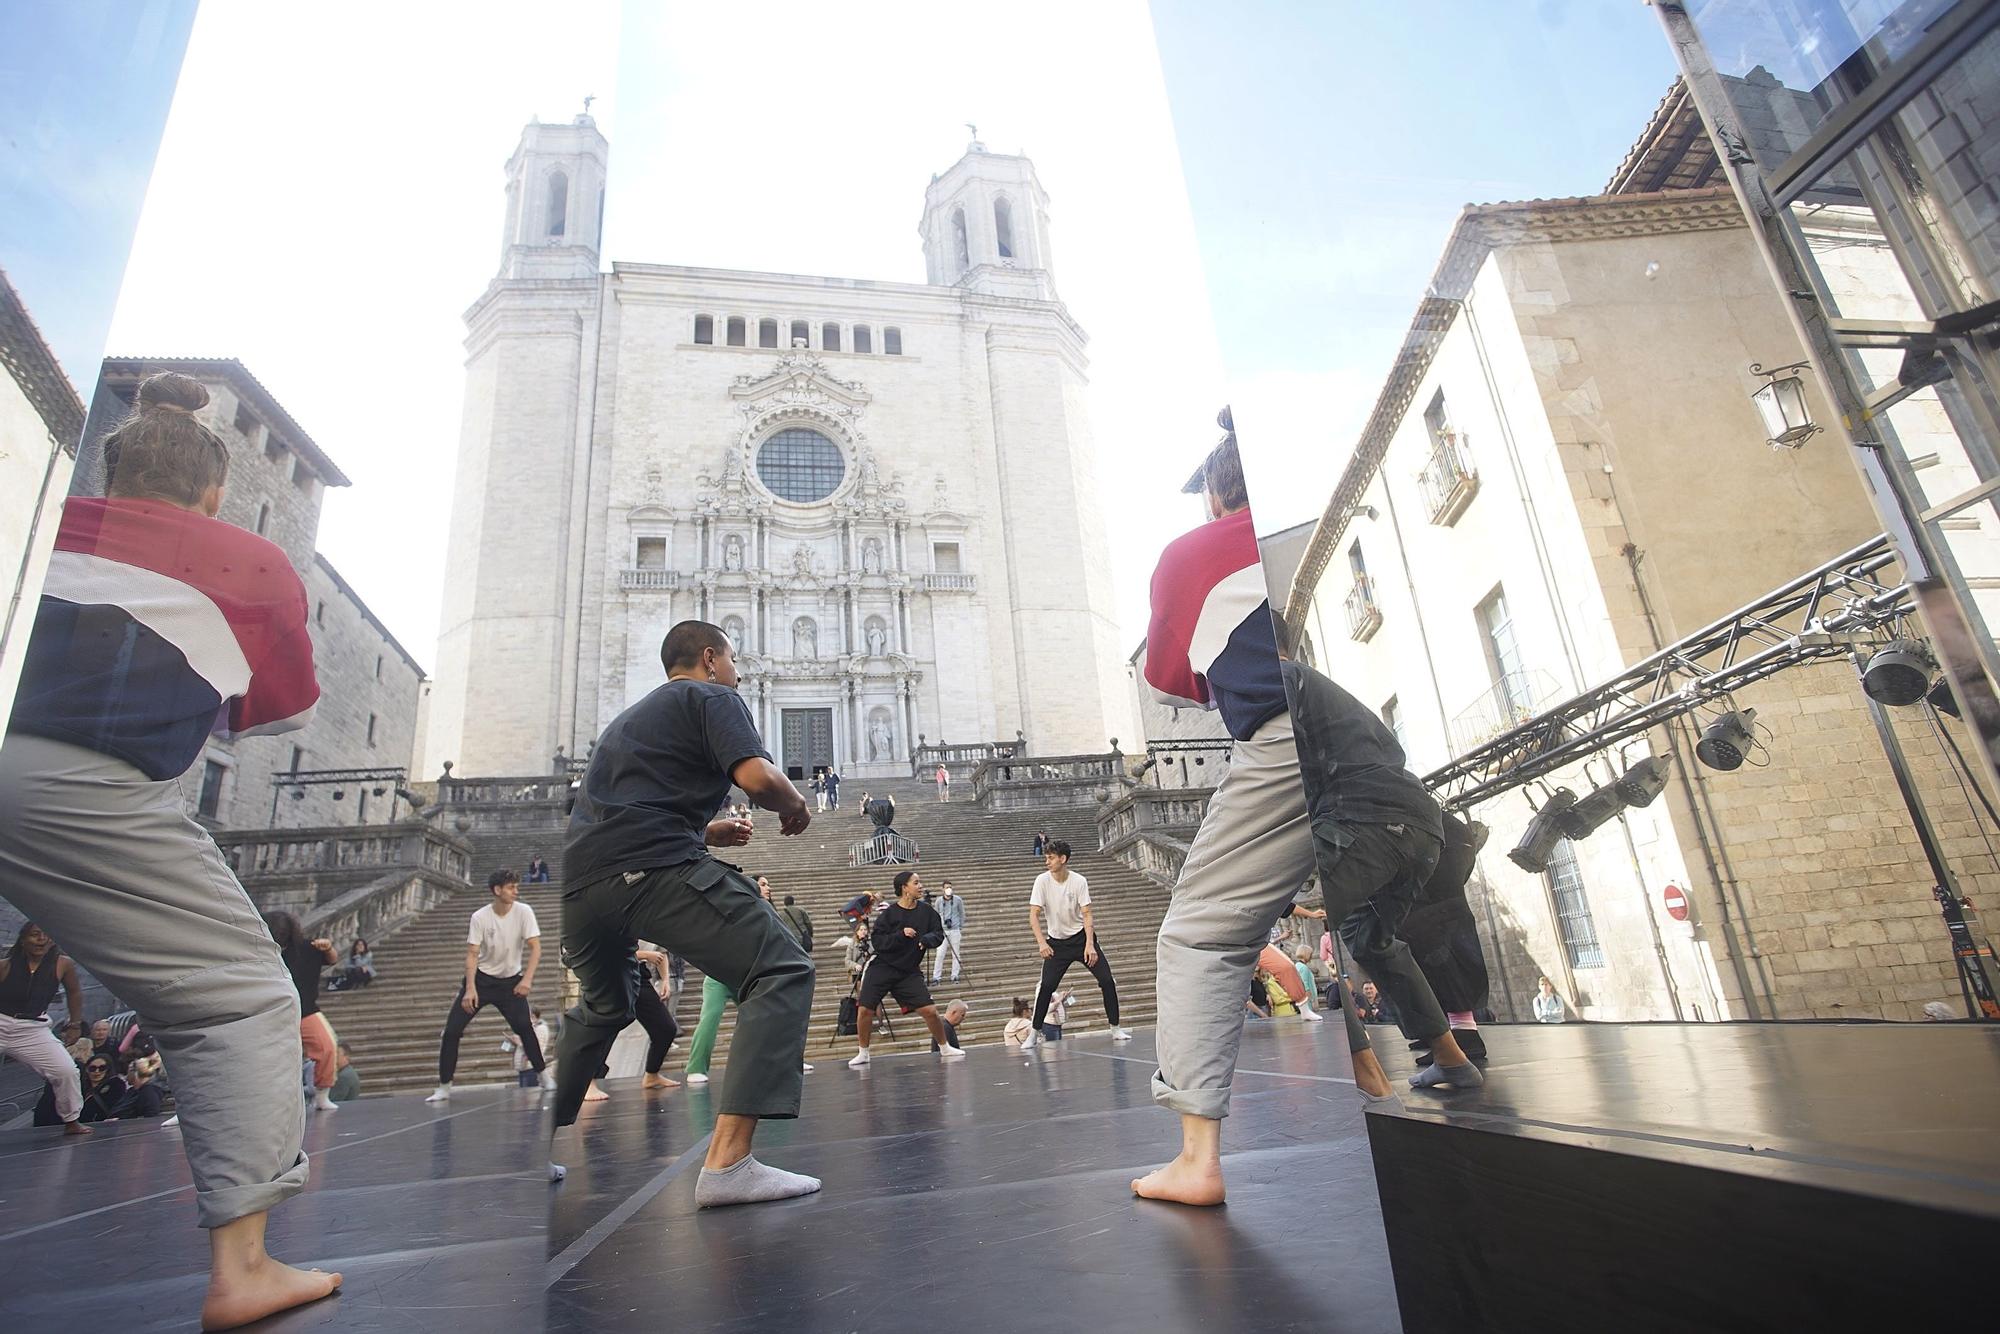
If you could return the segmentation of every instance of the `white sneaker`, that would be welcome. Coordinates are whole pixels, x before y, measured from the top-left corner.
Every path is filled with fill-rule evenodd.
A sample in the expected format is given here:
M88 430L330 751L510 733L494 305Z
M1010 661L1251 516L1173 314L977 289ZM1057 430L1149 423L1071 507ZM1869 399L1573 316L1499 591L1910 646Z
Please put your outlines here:
M852 1059L847 1063L850 1068L861 1068L869 1064L872 1059L868 1048L860 1048Z
M540 1088L544 1090L553 1090L556 1086L555 1078L552 1072L545 1070L541 1077L540 1084Z
M1317 1012L1308 1010L1303 1013L1303 1017L1309 1022L1324 1022L1324 1016Z
M947 1060L964 1058L967 1054L963 1049L952 1045L946 1044L940 1047L940 1058Z
M1038 1034L1030 1033L1022 1038L1019 1045L1019 1050L1024 1053L1029 1052L1039 1044L1042 1040Z
M704 1085L710 1081L710 1077L705 1073L686 1073L683 1081L689 1085Z
M435 1092L424 1100L427 1103L445 1103L450 1100L451 1088L450 1084L440 1084Z
M802 1063L802 1073L809 1074L813 1072L815 1067L809 1062Z
M1111 1035L1113 1042L1126 1042L1132 1040L1132 1034L1128 1028L1116 1027L1112 1029Z

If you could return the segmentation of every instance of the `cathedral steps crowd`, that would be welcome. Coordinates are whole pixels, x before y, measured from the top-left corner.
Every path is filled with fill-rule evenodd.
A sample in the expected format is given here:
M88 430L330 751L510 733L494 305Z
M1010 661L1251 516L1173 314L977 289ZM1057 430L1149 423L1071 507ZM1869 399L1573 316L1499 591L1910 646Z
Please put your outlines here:
M1154 948L1168 893L1135 870L1098 853L1094 812L1085 808L989 813L965 798L941 805L927 783L848 781L840 810L818 813L804 836L779 838L774 817L758 811L758 836L750 846L725 856L771 881L776 900L792 893L813 918L818 979L807 1059L850 1056L855 1039L835 1036L841 1001L849 994L842 944L852 928L838 915L842 905L865 889L887 897L896 866L848 867L848 849L873 830L860 808L861 793L895 796L897 830L918 841L922 853L915 868L934 894L948 877L967 906L962 979L952 984L949 960L935 992L939 1002L963 997L973 1009L960 1034L966 1044L997 1043L1015 995L1032 1001L1041 966L1027 924L1027 898L1042 864L1033 849L1037 832L1068 840L1077 850L1072 866L1091 881L1102 943L1116 966L1124 1025L1151 1023L1154 1011ZM364 990L324 994L322 1004L343 1040L349 1042L369 1093L427 1090L435 1084L438 1038L462 970L466 921L489 897L481 887L453 897L374 945L378 979ZM554 882L522 885L521 902L535 909L544 937L544 954L531 997L553 1029L560 1008L561 826L547 830L473 834L475 885L497 866L522 870L537 852L549 862ZM462 1042L458 1085L512 1081L511 1059L499 1046L510 1035L500 1016L482 1011ZM699 1007L701 974L690 964L671 1006L684 1032L664 1066L670 1077L681 1068ZM1078 990L1066 1031L1073 1034L1106 1027L1095 985L1079 966L1065 984ZM928 1049L929 1038L915 1015L902 1022L892 1011L894 1039L877 1027L875 1054ZM729 1006L717 1046L717 1065L725 1067L736 1007Z

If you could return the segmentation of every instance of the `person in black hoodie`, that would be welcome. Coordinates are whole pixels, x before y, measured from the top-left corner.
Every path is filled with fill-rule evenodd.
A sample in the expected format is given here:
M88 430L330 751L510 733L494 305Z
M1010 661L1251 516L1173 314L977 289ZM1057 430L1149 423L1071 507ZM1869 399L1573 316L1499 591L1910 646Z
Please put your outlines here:
M886 995L893 995L906 1009L918 1012L938 1046L941 1059L962 1059L964 1051L951 1042L921 972L923 952L940 946L946 938L943 923L936 910L922 900L923 885L916 871L902 871L894 879L897 900L878 914L870 931L874 954L863 975L859 986L857 1020L859 1052L848 1063L852 1069L870 1064L870 1040L875 1013Z

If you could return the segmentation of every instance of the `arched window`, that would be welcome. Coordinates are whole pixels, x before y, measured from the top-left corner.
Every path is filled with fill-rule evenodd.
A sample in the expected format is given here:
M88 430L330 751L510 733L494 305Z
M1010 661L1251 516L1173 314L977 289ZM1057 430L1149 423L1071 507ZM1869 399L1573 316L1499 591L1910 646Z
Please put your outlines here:
M546 234L550 237L562 237L565 232L567 204L569 185L566 175L559 170L549 176L547 191Z
M776 319L760 319L759 326L759 340L758 347L763 348L776 348L778 344L778 325Z
M901 335L899 329L891 327L883 330L884 353L888 355L901 355L903 351Z
M999 257L1005 259L1014 258L1010 202L1004 197L997 197L994 203L994 217Z
M713 335L714 331L712 317L705 315L698 315L695 320L694 333L694 343L705 345L712 345L714 341Z
M822 349L836 351L841 350L841 329L837 323L830 322L823 324L822 333Z
M744 318L740 317L729 317L726 322L726 345L733 347L744 347L746 343L746 322Z
M790 345L796 347L802 344L810 347L810 329L809 322L802 320L793 320L790 326Z
M953 231L956 261L960 274L970 269L969 244L966 220L962 209L955 209L953 217Z
M872 339L872 331L869 325L855 325L853 331L853 352L865 354L873 352Z

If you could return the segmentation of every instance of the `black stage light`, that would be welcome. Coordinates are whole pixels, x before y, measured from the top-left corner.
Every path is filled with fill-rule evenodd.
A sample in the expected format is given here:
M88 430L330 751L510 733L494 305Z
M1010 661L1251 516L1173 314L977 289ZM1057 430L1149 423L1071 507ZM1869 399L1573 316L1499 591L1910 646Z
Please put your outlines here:
M1651 804L1665 788L1667 774L1673 758L1669 755L1648 757L1631 766L1614 784L1624 805L1631 808L1642 808Z
M1529 823L1516 847L1508 853L1509 860L1525 871L1539 875L1547 870L1548 857L1564 834L1559 822L1567 811L1576 804L1575 794L1569 789L1561 788L1552 793Z
M372 790L372 795L379 798L386 795L387 789L383 786L377 785Z
M332 791L332 798L336 801L344 800L344 789L337 788Z
M1926 698L1931 705L1939 711L1954 718L1962 718L1961 712L1948 677L1940 674L1927 693Z
M303 800L306 794L303 788L295 787L290 790L290 797L296 801Z
M1706 727L1696 749L1697 758L1706 766L1721 771L1733 771L1741 766L1749 749L1755 744L1754 723L1756 711L1753 707L1728 712L1717 718Z
M1619 813L1625 806L1614 783L1594 790L1555 817L1562 834L1572 840L1580 840L1587 837Z
M1894 640L1875 652L1868 660L1861 675L1864 691L1870 698L1889 706L1908 706L1924 699L1936 670L1936 663L1923 642L1914 640Z

